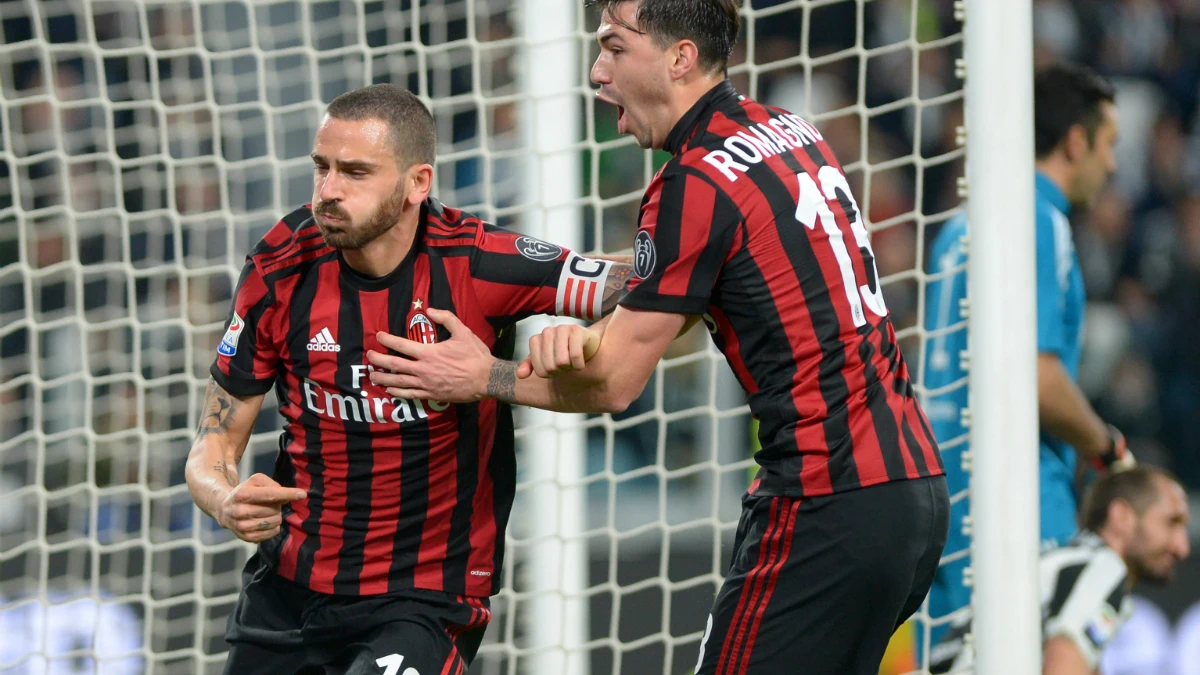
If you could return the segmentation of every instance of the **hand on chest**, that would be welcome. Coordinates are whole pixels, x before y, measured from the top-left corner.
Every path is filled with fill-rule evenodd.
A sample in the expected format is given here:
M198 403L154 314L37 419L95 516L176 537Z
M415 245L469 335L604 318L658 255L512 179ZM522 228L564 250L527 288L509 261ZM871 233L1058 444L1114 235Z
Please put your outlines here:
M426 312L429 306L428 296L417 295L401 298L394 292L356 293L351 302L343 295L340 303L313 303L307 330L301 332L301 325L289 338L288 368L294 373L302 408L325 422L340 422L349 425L379 425L451 422L450 404L444 402L400 399L389 396L383 388L372 384L369 373L375 368L366 361L367 351L388 352L377 340L377 333L385 332L425 344L433 344L448 337L445 330L431 321Z

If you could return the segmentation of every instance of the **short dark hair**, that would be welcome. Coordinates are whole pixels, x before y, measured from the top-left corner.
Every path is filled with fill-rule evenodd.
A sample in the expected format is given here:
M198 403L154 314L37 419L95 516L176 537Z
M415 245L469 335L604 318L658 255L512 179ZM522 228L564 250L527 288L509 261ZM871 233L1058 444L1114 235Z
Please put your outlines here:
M1090 145L1094 141L1095 134L1103 119L1102 104L1115 102L1115 91L1111 83L1086 67L1072 64L1060 63L1048 67L1036 74L1034 84L1034 100L1035 154L1038 159L1045 157L1057 148L1075 124L1083 125Z
M585 5L594 7L602 13L613 14L617 7L626 2L639 2L636 16L637 28L627 25L623 27L651 36L657 45L664 48L675 42L685 39L693 40L698 49L700 66L707 72L718 70L725 72L740 30L740 8L743 0L586 0Z
M386 83L367 86L347 92L335 98L327 107L327 114L332 118L355 121L378 119L389 126L389 138L401 168L406 169L415 164L433 164L436 157L436 131L431 113L418 97L403 87Z
M1167 470L1150 465L1140 464L1130 469L1109 473L1099 478L1090 489L1084 499L1081 511L1083 528L1098 533L1107 523L1109 508L1114 501L1126 501L1140 516L1159 499L1158 481L1163 480L1178 484L1178 479Z

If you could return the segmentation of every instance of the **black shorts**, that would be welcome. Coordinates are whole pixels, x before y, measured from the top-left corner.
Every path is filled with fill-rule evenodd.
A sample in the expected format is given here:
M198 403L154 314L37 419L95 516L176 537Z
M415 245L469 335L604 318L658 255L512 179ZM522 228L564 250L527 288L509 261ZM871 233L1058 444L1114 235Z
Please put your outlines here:
M226 638L231 647L224 671L225 675L412 675L463 675L473 659L490 618L487 599L467 598L439 592L416 589L394 594L371 596L337 596L318 593L278 576L257 554L251 557L243 572L243 589L227 627Z
M947 537L949 520L949 498L944 478L938 477L888 483L837 494L804 499L746 495L735 541L731 569L716 598L700 650L696 675L761 675L796 671L809 675L876 675L891 634L919 608L931 585Z

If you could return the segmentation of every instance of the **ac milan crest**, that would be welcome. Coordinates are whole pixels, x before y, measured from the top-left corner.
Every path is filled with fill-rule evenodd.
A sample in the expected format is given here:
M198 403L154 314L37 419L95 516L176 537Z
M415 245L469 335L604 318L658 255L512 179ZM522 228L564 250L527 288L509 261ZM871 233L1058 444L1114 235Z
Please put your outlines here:
M418 312L411 319L408 327L407 336L409 340L426 344L432 344L437 341L435 325L422 313Z

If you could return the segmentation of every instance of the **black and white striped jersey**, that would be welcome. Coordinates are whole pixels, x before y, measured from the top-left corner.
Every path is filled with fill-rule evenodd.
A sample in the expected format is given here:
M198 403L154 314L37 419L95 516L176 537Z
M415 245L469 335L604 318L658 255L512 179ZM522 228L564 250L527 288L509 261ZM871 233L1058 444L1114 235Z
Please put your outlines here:
M1103 651L1133 611L1133 603L1127 592L1128 569L1124 561L1094 533L1082 532L1070 544L1043 553L1040 560L1040 579L1043 637L1044 642L1059 636L1069 638L1094 670L1098 665ZM970 642L963 639L971 631L971 618L968 610L953 623L945 638L930 651L930 673L971 673L974 660Z

